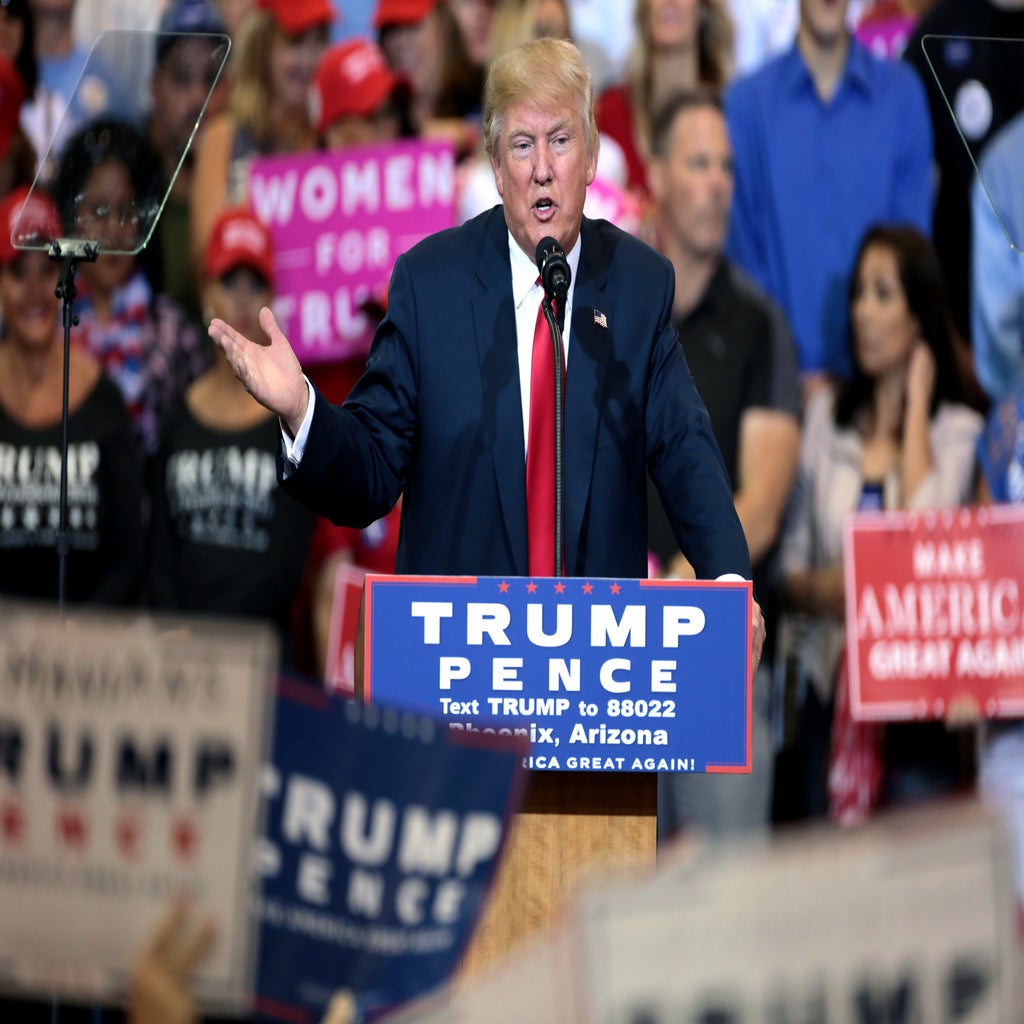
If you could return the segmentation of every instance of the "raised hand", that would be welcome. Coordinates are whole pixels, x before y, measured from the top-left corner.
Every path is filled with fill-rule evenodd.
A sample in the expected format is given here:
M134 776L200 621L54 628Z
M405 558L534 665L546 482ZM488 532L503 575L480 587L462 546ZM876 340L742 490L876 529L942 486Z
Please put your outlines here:
M189 984L193 971L209 952L216 938L216 929L210 920L197 918L186 900L180 899L173 903L159 924L149 947L137 963L132 973L127 1016L130 1024L194 1024L199 1019L190 993Z
M908 406L915 403L926 409L930 407L936 379L936 367L934 355L928 345L922 341L917 341L910 354L906 378L906 390Z
M279 417L291 435L295 435L305 415L308 401L308 390L298 359L270 309L266 307L260 310L259 319L265 338L250 340L222 320L214 318L208 329L208 334L224 353L235 375L249 393L264 406Z

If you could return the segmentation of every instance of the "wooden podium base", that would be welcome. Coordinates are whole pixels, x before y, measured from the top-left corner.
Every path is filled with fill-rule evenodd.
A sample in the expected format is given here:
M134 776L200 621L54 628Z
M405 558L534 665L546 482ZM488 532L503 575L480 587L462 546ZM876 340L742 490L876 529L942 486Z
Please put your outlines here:
M531 937L545 931L561 917L577 883L609 869L627 867L654 867L656 846L657 775L653 773L571 772L533 772L530 777L523 807L514 823L512 834L482 920L462 964L462 975L471 975L501 962L511 951Z

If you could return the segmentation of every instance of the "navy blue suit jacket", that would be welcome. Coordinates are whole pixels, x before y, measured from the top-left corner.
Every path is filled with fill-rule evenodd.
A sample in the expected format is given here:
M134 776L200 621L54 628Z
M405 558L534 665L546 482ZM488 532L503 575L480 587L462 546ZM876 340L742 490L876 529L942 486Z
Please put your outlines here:
M332 406L318 394L304 457L284 485L287 490L336 523L361 527L384 515L404 492L397 572L420 574L528 575L524 434L507 227L500 205L457 228L430 236L398 259L391 279L388 314L376 333L364 374L343 406ZM648 246L604 221L583 220L569 341L565 398L564 552L568 576L646 577L646 473L649 468L683 550L702 579L733 571L750 578L749 555L723 462L670 320L675 287L672 265Z

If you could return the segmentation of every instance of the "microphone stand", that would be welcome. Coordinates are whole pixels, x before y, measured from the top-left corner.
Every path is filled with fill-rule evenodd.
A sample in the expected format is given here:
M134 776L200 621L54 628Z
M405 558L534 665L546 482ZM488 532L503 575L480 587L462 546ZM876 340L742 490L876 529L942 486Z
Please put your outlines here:
M64 239L56 239L51 244L49 252L50 259L62 263L55 292L62 302L63 348L63 365L61 431L61 460L59 494L59 526L56 545L58 561L58 607L62 618L65 610L66 578L66 564L70 546L68 530L68 503L67 490L69 438L69 363L71 328L79 323L72 310L77 292L74 278L78 263L96 261L99 249L98 242Z
M545 292L542 302L542 307L548 326L554 350L555 367L554 380L554 409L555 413L554 430L555 502L554 545L555 576L565 576L563 547L564 499L564 394L565 364L562 332L553 308L550 296ZM560 303L560 308L564 310L564 298Z

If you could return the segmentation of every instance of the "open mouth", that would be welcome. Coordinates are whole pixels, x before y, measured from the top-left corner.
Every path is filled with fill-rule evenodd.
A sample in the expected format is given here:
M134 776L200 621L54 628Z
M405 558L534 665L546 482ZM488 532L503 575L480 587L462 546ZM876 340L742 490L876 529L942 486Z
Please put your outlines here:
M542 221L548 219L554 213L555 205L551 199L547 198L541 198L534 205L535 212Z

